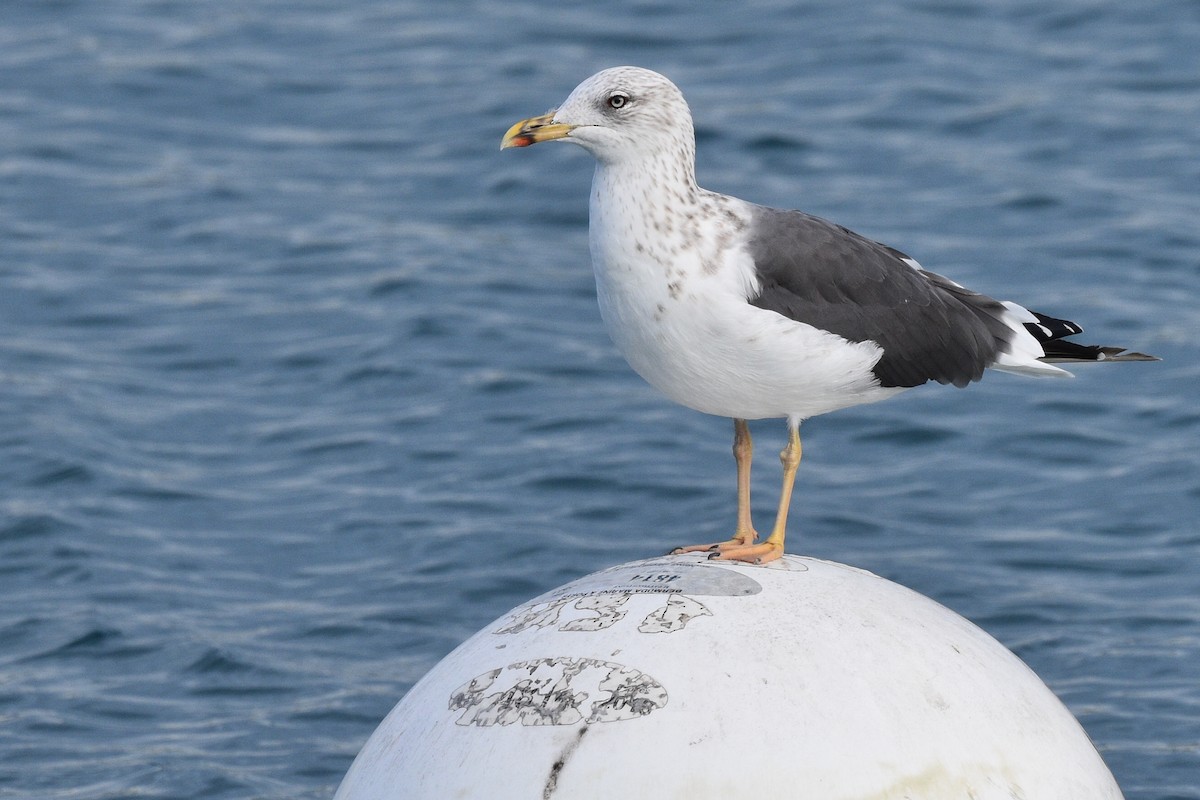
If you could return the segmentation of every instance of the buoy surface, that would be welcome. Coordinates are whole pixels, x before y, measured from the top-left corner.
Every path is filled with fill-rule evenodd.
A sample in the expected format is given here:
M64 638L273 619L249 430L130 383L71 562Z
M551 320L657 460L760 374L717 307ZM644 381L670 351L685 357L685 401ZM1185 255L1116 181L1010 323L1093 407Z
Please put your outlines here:
M763 567L709 561L699 554L631 562L583 577L515 608L455 649L410 690L365 744L337 791L337 800L447 800L451 798L604 800L613 798L883 800L1104 800L1123 797L1109 771L1073 715L1025 664L976 625L916 592L857 568L791 555Z

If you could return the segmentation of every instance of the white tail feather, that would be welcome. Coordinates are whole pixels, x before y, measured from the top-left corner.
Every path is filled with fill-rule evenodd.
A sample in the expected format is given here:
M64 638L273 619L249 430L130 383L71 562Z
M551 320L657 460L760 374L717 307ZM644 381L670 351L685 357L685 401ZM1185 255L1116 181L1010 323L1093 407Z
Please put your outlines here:
M1010 350L1001 354L991 366L995 370L1036 377L1074 377L1071 372L1041 361L1047 355L1038 340L1024 328L1026 323L1038 323L1037 317L1026 308L1010 301L1004 301L1005 312L1000 316L1000 321L1015 332L1010 344Z

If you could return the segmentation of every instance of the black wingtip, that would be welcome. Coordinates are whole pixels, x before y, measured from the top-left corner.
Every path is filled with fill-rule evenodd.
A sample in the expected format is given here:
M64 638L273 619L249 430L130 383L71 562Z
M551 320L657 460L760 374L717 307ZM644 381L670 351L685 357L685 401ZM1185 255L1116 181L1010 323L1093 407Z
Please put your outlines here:
M1117 347L1100 347L1101 352L1100 355L1096 360L1101 361L1161 361L1162 359L1155 356L1134 351L1127 350Z
M1137 361L1146 362L1162 360L1157 357L1119 347L1107 346L1084 345L1062 340L1054 340L1041 343L1046 355L1038 360L1049 363L1080 362L1132 362Z
M1070 321L1056 318L1036 312L1030 312L1037 318L1037 323L1026 323L1025 328L1040 341L1051 341L1075 335L1084 332L1082 326Z
M1052 317L1036 312L1032 312L1037 319L1037 323L1026 323L1025 327L1042 345L1045 356L1038 360L1049 363L1080 362L1106 362L1161 361L1158 357L1113 346L1084 345L1064 340L1066 338L1083 332L1083 328L1076 323Z

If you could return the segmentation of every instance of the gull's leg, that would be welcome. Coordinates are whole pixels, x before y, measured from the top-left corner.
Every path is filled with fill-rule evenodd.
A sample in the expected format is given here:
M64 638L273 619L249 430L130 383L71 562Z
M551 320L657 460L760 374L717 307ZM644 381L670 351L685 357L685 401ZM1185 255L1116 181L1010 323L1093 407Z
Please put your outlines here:
M786 526L796 471L801 459L802 453L798 427L789 423L789 443L780 455L783 468L783 477L780 500L774 527L769 537L763 543L724 548L709 557L718 560L733 560L761 564L777 559L783 555Z
M755 543L758 535L752 526L750 500L750 479L753 445L748 425L745 419L734 419L734 434L733 449L737 470L737 521L735 533L731 540L744 545Z
M737 468L737 525L734 534L730 540L723 542L682 547L671 550L672 554L703 551L721 551L753 544L757 538L757 533L752 526L750 504L750 475L753 447L751 435L745 419L734 419L734 434L733 451Z

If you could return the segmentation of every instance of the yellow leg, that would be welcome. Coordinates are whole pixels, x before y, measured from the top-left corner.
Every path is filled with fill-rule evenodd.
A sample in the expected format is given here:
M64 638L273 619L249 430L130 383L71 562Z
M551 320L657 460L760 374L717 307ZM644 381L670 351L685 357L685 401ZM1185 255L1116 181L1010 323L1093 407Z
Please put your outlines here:
M735 560L761 564L777 559L783 555L786 532L786 526L796 471L801 460L802 451L798 428L789 426L789 443L780 455L783 468L783 476L781 494L775 524L771 534L763 543L735 547L725 548L709 557L718 560Z
M733 448L737 469L737 521L735 533L731 539L745 545L755 542L758 535L752 526L750 500L750 479L753 444L747 422L741 419L734 419L735 434Z
M752 524L750 502L750 475L753 447L751 435L746 421L742 419L734 419L734 433L733 452L737 468L737 522L735 532L730 541L681 547L671 551L672 554L706 551L720 551L752 545L757 539L758 535Z

